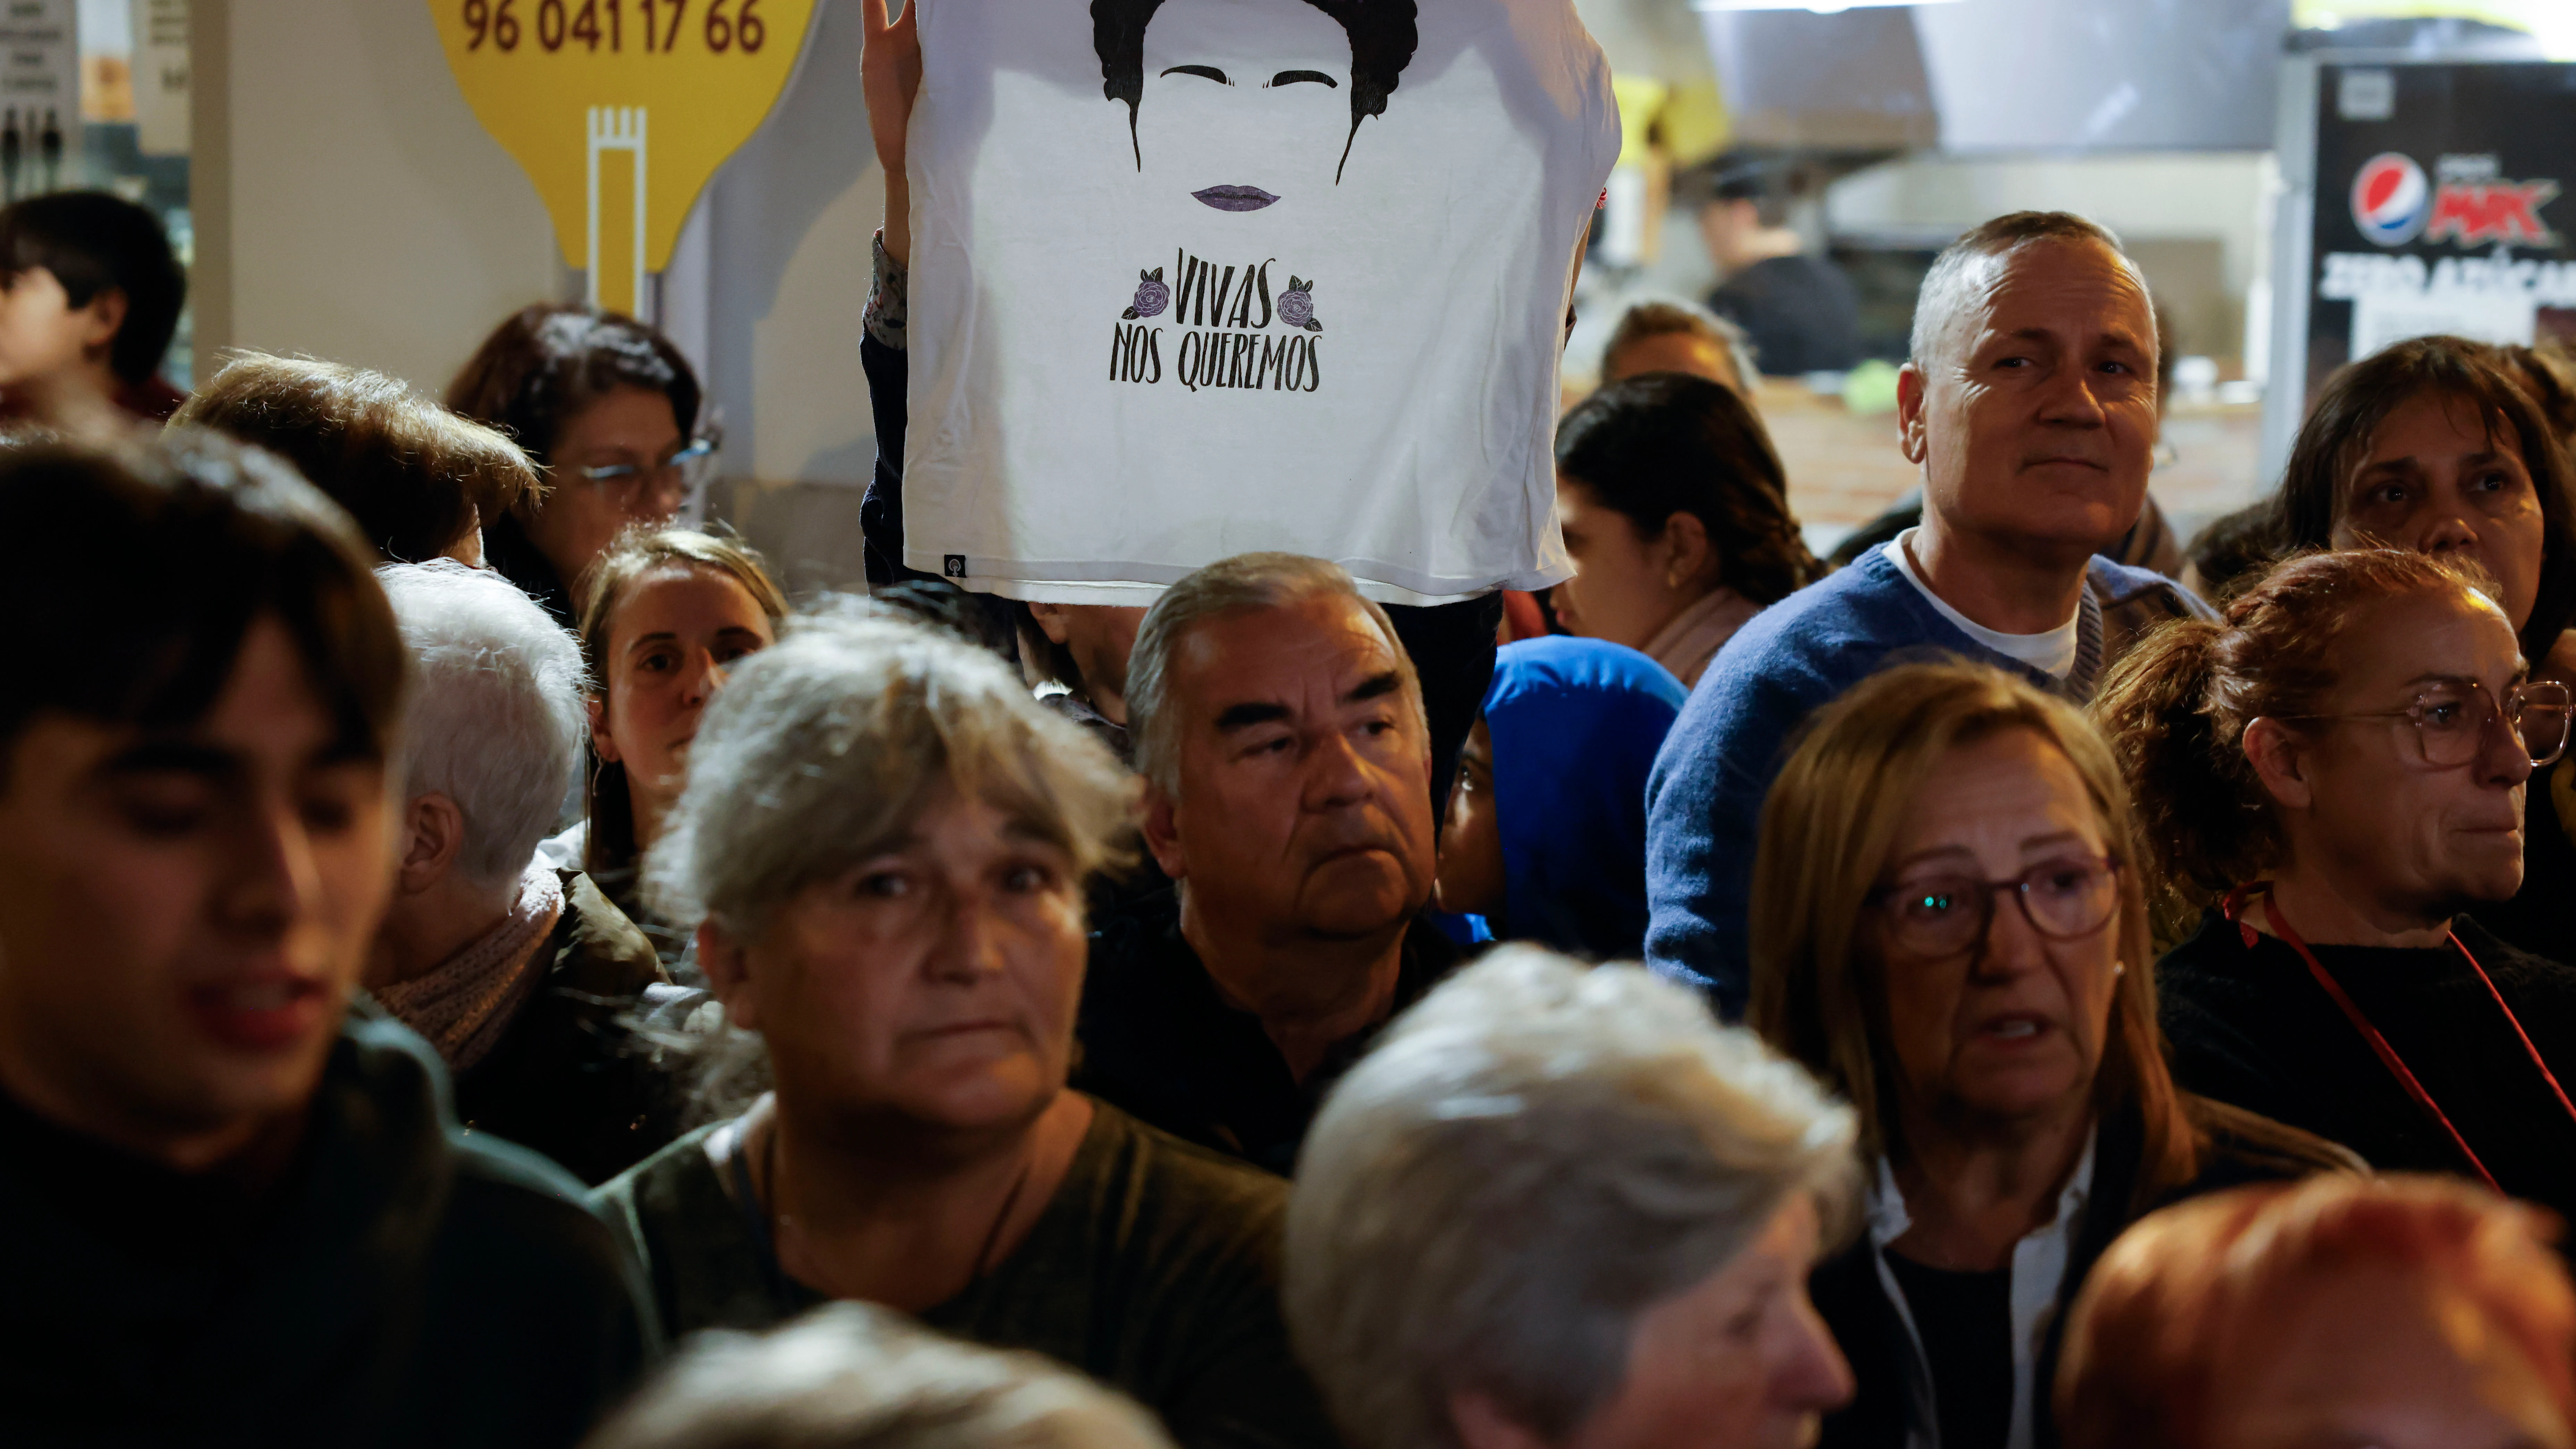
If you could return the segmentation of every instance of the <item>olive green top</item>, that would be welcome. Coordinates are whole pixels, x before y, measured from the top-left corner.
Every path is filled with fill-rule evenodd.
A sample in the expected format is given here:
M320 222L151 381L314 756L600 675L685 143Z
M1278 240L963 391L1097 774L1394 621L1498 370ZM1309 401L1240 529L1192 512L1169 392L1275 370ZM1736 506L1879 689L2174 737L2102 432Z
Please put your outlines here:
M1292 1355L1278 1300L1286 1182L1153 1129L1105 1103L1095 1103L1094 1118L1061 1185L1022 1243L990 1272L919 1317L931 1328L983 1344L1038 1351L1122 1390L1157 1413L1183 1449L1335 1449L1338 1443L1314 1390ZM593 1192L590 1204L622 1238L645 1275L670 1340L710 1326L754 1330L787 1320L827 1299L776 1268L766 1210L747 1202L735 1132L718 1141L721 1163L708 1147L721 1125L693 1132Z

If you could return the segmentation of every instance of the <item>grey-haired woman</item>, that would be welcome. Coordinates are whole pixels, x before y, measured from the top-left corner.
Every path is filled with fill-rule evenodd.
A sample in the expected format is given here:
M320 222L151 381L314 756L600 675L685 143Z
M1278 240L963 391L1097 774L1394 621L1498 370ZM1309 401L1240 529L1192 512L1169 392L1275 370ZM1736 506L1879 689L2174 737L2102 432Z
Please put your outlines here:
M769 1086L739 1115L685 1137L594 1195L646 1270L667 1332L768 1326L831 1298L878 1302L967 1340L1041 1351L1121 1388L1161 1415L1182 1446L1327 1446L1333 1439L1310 1387L1289 1354L1276 1296L1284 1183L1170 1138L1065 1086L1085 959L1083 878L1112 855L1133 791L1101 745L1036 702L1003 664L960 640L880 618L804 620L778 646L747 658L703 718L686 789L647 864L648 889L672 920L698 920L699 958L728 1023L709 1049L715 1091L749 1071Z

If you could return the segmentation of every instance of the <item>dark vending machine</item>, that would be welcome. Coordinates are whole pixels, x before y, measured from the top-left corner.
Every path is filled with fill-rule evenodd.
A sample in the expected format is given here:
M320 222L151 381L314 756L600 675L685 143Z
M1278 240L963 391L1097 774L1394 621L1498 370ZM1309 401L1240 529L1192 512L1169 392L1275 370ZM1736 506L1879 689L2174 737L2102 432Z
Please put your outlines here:
M2576 139L2576 64L2334 61L2294 66L2283 93L2281 162L2286 193L2275 234L2276 350L2266 405L2265 466L2275 474L2305 408L2336 367L2409 337L2445 332L2493 342L2529 342L2576 333Z

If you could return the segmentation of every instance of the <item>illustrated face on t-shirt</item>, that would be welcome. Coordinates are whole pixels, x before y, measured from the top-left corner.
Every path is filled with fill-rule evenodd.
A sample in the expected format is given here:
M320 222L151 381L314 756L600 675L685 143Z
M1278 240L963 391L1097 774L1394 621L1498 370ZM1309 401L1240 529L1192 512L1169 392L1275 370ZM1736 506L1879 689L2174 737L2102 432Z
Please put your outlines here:
M1100 0L1093 5L1094 30L1108 97L1128 103L1137 174L1155 202L1184 197L1214 211L1247 215L1318 199L1337 183L1362 119L1381 112L1415 46L1414 0Z

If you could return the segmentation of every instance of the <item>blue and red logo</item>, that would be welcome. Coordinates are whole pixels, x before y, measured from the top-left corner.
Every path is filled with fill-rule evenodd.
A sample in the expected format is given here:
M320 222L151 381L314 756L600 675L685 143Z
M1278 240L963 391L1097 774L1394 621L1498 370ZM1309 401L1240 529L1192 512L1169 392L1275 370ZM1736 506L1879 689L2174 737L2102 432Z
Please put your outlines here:
M2421 167L2407 155L2392 152L2379 154L2363 164L2354 178L2350 200L2353 221L2366 239L2385 247L2401 246L2421 235L2431 212L2432 189Z

